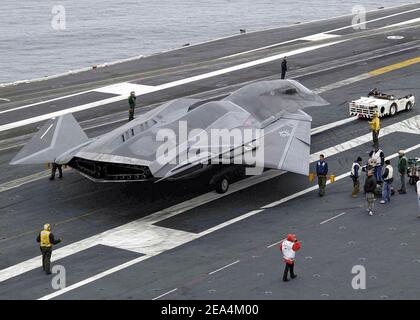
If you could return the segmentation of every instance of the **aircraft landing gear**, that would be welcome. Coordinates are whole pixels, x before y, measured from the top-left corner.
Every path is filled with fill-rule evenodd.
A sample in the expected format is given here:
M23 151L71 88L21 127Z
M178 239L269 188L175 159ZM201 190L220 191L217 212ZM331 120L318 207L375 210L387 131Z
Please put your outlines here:
M216 182L215 187L215 189L217 193L222 194L227 192L229 187L229 180L227 176L223 176Z
M232 166L225 166L221 168L219 167L212 175L209 183L214 189L217 193L222 194L226 193L228 191L230 184L245 174L245 170L244 167L231 165Z

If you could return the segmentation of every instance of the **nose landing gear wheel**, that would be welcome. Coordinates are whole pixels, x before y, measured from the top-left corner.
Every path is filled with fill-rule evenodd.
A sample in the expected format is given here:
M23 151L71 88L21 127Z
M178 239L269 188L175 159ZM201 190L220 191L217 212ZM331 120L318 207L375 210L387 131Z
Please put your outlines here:
M394 104L392 105L391 105L390 109L390 113L389 113L392 118L396 113L397 111L397 109L395 104Z
M216 186L216 192L222 194L228 191L229 185L229 179L228 181L227 177L223 177L217 181Z

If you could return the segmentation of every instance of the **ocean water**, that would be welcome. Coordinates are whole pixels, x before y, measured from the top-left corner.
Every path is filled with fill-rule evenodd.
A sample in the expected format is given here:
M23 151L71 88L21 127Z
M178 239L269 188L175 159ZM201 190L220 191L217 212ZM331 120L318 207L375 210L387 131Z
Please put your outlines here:
M346 14L350 14L354 5L364 5L367 10L417 2L408 0L366 0L360 1L318 0L297 0L293 1L275 0L80 0L0 0L0 83L6 83L20 80L37 78L65 72L72 70L140 55L146 55L180 47L186 43L192 44L240 33L238 29L245 28L249 32ZM66 17L57 23L59 15L57 11L64 8Z

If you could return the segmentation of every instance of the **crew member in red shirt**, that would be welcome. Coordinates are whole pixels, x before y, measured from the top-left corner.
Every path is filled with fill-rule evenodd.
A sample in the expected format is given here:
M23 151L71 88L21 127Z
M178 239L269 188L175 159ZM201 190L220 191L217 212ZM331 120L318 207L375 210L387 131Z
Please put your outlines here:
M280 244L280 249L283 255L283 256L285 263L285 268L283 276L283 281L289 281L288 278L288 274L290 270L291 279L293 279L297 277L298 276L294 274L294 268L295 254L301 247L301 245L294 234L288 234L287 239L283 240Z

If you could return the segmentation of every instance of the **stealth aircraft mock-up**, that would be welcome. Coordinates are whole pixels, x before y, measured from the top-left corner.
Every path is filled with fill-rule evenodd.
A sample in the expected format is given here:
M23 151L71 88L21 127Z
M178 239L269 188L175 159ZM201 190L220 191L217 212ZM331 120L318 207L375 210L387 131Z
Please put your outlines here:
M66 164L91 180L105 182L152 181L181 179L189 178L205 172L212 172L211 182L219 192L226 192L229 182L229 171L235 167L269 169L283 170L301 174L308 174L309 169L311 117L301 109L328 104L324 99L294 80L273 80L256 82L243 87L221 100L207 102L194 99L181 98L161 105L114 130L101 136L89 139L72 115L68 114L49 120L12 160L10 164L30 164L49 163Z

